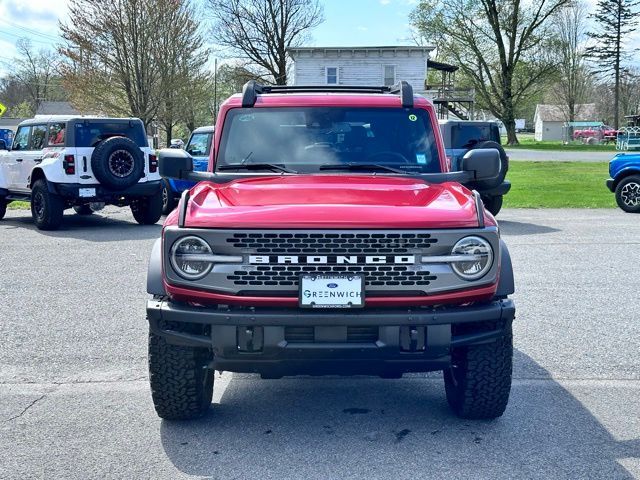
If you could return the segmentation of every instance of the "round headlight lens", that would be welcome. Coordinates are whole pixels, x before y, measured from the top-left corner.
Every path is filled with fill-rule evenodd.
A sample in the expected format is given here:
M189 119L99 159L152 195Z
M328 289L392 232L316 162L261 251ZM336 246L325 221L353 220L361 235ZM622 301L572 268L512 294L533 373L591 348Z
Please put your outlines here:
M454 262L451 265L455 273L463 279L469 281L478 279L485 275L491 268L493 261L493 251L489 242L480 237L470 236L462 239L456 243L452 250L452 255L460 255L469 256L469 260Z
M172 247L170 257L172 267L180 276L188 280L197 280L203 278L211 271L213 264L210 260L197 257L212 256L212 251L207 242L196 236L188 236L180 239L175 242Z

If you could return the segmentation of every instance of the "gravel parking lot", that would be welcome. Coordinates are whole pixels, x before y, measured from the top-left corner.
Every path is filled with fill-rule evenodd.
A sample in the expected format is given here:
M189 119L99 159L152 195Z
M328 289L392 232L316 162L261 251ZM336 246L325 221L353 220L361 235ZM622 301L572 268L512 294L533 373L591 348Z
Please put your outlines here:
M500 214L502 233L511 249L516 277L515 367L511 402L503 418L490 422L461 421L448 412L441 375L410 375L396 381L372 378L307 377L263 380L251 375L217 374L213 405L206 419L184 423L160 421L153 410L147 382L146 359L145 281L147 257L161 226L141 227L134 223L128 210L109 209L90 218L66 215L63 230L48 233L35 230L28 211L10 211L0 227L0 479L51 478L303 478L307 479L378 478L410 479L421 478L640 478L640 323L639 306L640 217L613 210L507 210Z

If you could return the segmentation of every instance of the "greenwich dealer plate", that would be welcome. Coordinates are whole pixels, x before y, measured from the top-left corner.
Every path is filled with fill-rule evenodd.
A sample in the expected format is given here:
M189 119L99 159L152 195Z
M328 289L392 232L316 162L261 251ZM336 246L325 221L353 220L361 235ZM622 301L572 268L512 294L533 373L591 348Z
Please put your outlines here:
M364 277L361 275L301 275L299 284L300 288L299 302L301 307L306 308L360 308L364 306Z

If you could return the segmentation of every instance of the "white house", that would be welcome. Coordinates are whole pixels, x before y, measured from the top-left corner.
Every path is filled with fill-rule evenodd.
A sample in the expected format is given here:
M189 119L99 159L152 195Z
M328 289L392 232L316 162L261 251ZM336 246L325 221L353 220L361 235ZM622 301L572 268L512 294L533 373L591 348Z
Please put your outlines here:
M538 104L534 115L535 133L535 141L552 140L563 140L563 128L568 119L565 109L560 105ZM579 104L574 107L576 112L575 121L594 121L596 118L596 104Z
M288 52L293 61L292 85L392 85L402 79L411 84L415 93L424 92L428 55L435 47L407 46L383 46L379 47L303 47L289 48Z

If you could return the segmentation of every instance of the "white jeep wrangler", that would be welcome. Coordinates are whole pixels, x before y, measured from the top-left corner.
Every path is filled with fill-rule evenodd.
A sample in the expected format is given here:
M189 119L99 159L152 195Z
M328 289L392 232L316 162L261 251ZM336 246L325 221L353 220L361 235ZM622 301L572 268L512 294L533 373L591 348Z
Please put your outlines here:
M67 116L37 116L20 124L10 147L0 140L0 220L5 215L7 204L14 200L30 201L32 215L37 228L44 230L55 230L61 225L64 209L73 208L79 215L87 215L107 204L130 207L136 221L141 224L152 224L158 221L162 213L161 181L156 156L149 146L143 122L135 118L110 118Z

